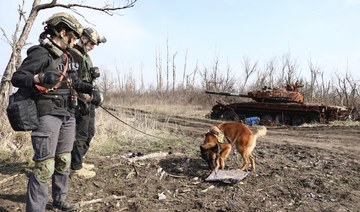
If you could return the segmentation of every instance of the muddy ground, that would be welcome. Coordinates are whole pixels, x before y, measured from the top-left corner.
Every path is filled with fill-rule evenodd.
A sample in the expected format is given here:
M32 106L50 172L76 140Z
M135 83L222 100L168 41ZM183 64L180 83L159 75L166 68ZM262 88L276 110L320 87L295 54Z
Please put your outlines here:
M121 152L117 151L106 155L99 155L90 150L86 161L96 164L96 174L95 178L84 180L75 177L71 179L70 199L84 203L80 211L360 211L360 126L313 125L304 127L269 127L267 136L258 140L254 153L257 163L257 170L235 185L205 182L204 180L210 173L205 163L199 156L198 147L202 139L202 134L193 134L193 140L184 141L182 145L172 148L170 143L162 152L142 148L141 144L134 146L133 152ZM0 164L0 211L24 211L28 168L25 163L5 161ZM231 154L227 161L226 169L235 169L239 167L241 160L239 154ZM138 152L145 155L137 158Z

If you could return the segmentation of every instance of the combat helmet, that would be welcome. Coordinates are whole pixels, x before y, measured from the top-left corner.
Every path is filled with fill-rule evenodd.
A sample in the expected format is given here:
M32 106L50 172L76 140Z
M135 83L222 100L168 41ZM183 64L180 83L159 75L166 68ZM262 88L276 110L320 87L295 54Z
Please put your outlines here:
M53 14L50 18L49 16L48 20L44 23L49 27L55 27L59 24L62 23L69 27L70 29L74 31L75 35L78 37L82 34L83 30L83 28L79 21L72 15L68 13L62 12L61 12Z
M106 42L106 38L104 37L100 38L100 37L97 31L94 29L90 27L88 27L83 30L83 35L84 35L88 38L89 38L90 41L97 45L101 43L105 43Z

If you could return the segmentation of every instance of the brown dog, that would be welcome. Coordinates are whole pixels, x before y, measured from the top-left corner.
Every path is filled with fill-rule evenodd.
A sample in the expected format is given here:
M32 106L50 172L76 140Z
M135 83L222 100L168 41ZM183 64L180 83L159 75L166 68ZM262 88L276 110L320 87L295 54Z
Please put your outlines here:
M243 158L243 162L239 170L248 170L250 161L252 169L255 172L255 159L252 153L256 145L256 140L258 137L262 137L266 135L267 131L266 127L262 126L255 134L251 131L249 127L242 123L238 122L226 122L216 126L212 126L209 131L206 135L203 143L200 147L201 153L201 157L207 162L210 169L217 171L220 167L220 169L224 169L225 165L225 160L228 156L232 148L232 145L234 145ZM229 143L224 143L220 140L225 140ZM222 136L225 139L221 139Z

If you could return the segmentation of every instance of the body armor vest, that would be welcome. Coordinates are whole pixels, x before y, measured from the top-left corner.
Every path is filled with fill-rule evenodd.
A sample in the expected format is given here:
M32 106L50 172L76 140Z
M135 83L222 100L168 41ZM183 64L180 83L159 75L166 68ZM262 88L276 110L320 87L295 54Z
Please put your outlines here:
M37 104L37 108L38 110L39 116L48 115L48 114L52 115L56 115L69 116L75 112L74 108L70 107L70 102L73 92L70 84L69 86L67 79L67 72L66 75L61 82L60 86L56 89L52 91L45 93L38 92L34 97ZM63 55L59 57L49 52L48 66L39 72L47 72L54 71L62 73L65 67L66 61ZM41 84L41 86L48 88L52 88L50 87L54 85ZM70 64L72 60L69 56ZM48 51L50 50L43 46L42 47L47 49Z
M71 48L71 52L75 62L79 64L78 73L79 77L85 82L90 83L92 83L93 80L91 76L90 69L93 65L91 60L88 54L86 53L82 53L82 51L78 49L80 48L82 48L77 45L72 49Z

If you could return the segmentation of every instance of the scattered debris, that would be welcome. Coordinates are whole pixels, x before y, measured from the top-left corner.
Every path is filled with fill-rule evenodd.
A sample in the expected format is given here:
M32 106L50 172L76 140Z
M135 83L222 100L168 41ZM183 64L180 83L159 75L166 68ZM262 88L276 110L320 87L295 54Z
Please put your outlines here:
M126 198L126 196L119 196L114 195L104 198L100 198L87 201L84 201L80 202L80 207L82 207L86 205L97 203L103 202L111 200L115 200L122 199Z
M158 159L167 157L170 154L167 152L155 152L157 153L152 153L145 155L142 152L141 154L137 153L138 154L133 155L134 153L131 154L127 156L121 156L126 159L130 162L133 162L141 160L154 159ZM176 153L169 153L172 155L176 155Z
M165 196L163 192L158 194L158 199L161 200L165 200L166 198L166 194Z
M201 192L205 193L203 192L207 192L207 191L212 189L216 187L213 185L212 185L207 188L201 191Z
M140 152L136 152L138 153L129 153L128 156L130 158L139 157L144 156L144 153Z
M168 176L176 178L183 178L187 176L185 176L175 175L167 173L164 169L163 171L163 168L159 167L157 170L157 175L159 175L159 180L163 180L161 179L165 176Z

